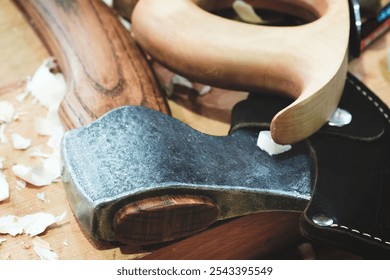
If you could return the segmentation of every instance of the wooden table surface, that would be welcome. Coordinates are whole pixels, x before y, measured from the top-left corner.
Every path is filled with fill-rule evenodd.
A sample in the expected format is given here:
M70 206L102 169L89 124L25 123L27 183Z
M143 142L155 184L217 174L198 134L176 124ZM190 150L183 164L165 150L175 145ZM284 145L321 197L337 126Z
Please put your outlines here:
M5 129L10 144L0 144L0 156L5 158L3 172L10 186L10 198L0 203L0 217L7 215L21 216L42 211L58 216L66 210L67 216L58 225L49 228L39 237L50 243L53 250L62 259L136 259L145 257L150 258L170 258L170 254L175 258L174 250L184 250L189 258L193 258L191 244L182 241L176 248L174 244L154 247L136 248L116 244L92 242L82 231L70 209L61 182L40 188L29 185L20 191L16 187L16 179L11 170L12 166L17 163L32 165L39 163L39 159L30 158L29 154L33 148L37 147L45 151L51 151L47 146L47 137L37 135L34 128L34 118L38 116L45 117L47 110L29 96L21 103L14 98L24 90L26 77L31 76L49 54L37 36L11 1L3 0L0 10L0 100L12 103L17 112L23 112L19 119L8 124ZM204 96L199 96L193 92L176 94L169 102L173 115L198 130L214 135L226 135L229 128L231 107L238 101L246 97L246 93L226 92L222 95L216 88ZM390 101L390 73L387 69L388 49L390 45L390 34L387 34L365 51L361 57L350 62L350 70L389 105ZM277 217L272 213L266 213L238 221L237 228L244 226L258 231L259 237L257 244L252 242L248 246L268 247L261 238L261 224L253 224L254 220L260 222L266 217L285 224L284 230L288 228L294 229L291 239L276 246L278 250L297 244L296 229L298 214L287 214ZM25 235L12 236L0 235L7 240L0 245L0 259L40 259L31 247L32 237ZM10 133L19 133L32 139L32 147L24 151L14 150L11 145ZM330 253L331 258L354 258L354 255ZM37 193L45 192L47 201L42 201L37 198ZM254 258L258 257L258 251L254 250L254 255L243 254L242 256ZM237 245L237 250L247 251L253 249ZM215 237L229 235L215 230ZM205 247L196 250L212 251L212 248ZM219 258L209 253L206 258ZM222 241L215 246L224 246ZM225 254L224 258L229 258L229 254ZM245 245L245 234L242 238ZM282 237L283 231L279 231ZM252 239L252 235L246 237Z

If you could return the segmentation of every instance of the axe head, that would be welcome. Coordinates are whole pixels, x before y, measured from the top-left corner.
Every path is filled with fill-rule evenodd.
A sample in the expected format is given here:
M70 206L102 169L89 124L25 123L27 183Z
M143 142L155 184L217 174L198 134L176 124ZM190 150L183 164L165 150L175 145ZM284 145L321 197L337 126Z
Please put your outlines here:
M83 227L95 239L123 242L133 244L151 244L180 238L204 229L217 220L268 210L291 210L302 211L310 197L313 179L311 150L305 142L297 143L288 153L271 157L256 146L258 131L250 129L240 129L225 137L211 136L198 132L174 118L148 108L135 106L126 106L111 111L90 125L66 132L62 144L63 180L72 209Z

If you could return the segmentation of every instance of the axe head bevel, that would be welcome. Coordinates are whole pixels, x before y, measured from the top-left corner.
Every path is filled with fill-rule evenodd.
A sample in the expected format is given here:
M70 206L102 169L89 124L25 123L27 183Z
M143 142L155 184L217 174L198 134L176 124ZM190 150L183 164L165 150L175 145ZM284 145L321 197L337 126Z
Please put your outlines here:
M63 182L73 211L83 227L94 239L139 244L158 243L191 234L205 228L217 220L270 210L285 210L302 211L310 198L314 177L312 152L306 142L296 143L288 153L271 157L256 146L258 131L250 129L240 129L225 137L206 135L169 116L144 107L128 106L113 110L88 126L69 131L65 135L62 142ZM183 197L202 197L189 205L175 198L178 194ZM152 198L159 198L162 204L153 206ZM149 206L144 208L138 201L145 201ZM123 221L128 224L124 227L117 224ZM161 223L164 228L160 230L156 224ZM132 217L128 219L122 217L127 214ZM181 224L175 229L175 223Z

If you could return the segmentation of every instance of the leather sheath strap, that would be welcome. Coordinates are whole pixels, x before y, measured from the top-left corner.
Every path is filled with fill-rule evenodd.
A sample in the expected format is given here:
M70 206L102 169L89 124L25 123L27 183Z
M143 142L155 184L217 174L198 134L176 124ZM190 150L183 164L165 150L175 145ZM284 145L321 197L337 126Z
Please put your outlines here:
M339 108L346 110L352 114L352 122L342 127L337 127L326 125L314 135L306 140L313 150L313 165L315 177L311 199L302 215L300 225L302 235L310 239L348 250L367 258L381 259L390 257L390 109L356 78L348 74ZM237 129L246 128L267 128L274 114L291 101L283 97L251 93L248 99L237 104L233 110L231 132Z

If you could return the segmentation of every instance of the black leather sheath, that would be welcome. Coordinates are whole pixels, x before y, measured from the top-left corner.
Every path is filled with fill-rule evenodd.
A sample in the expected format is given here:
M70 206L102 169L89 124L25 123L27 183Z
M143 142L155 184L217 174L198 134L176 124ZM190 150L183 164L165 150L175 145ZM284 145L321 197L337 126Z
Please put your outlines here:
M352 123L342 127L334 127L326 125L314 135L306 140L313 151L313 167L316 173L311 199L302 215L300 226L302 235L310 239L349 250L364 257L377 259L390 258L390 109L356 78L348 74L343 95L339 107L346 110L352 114ZM251 93L247 100L237 104L233 110L231 131L248 127L264 128L268 127L273 116L280 110L288 105L291 101L282 97L255 93Z

